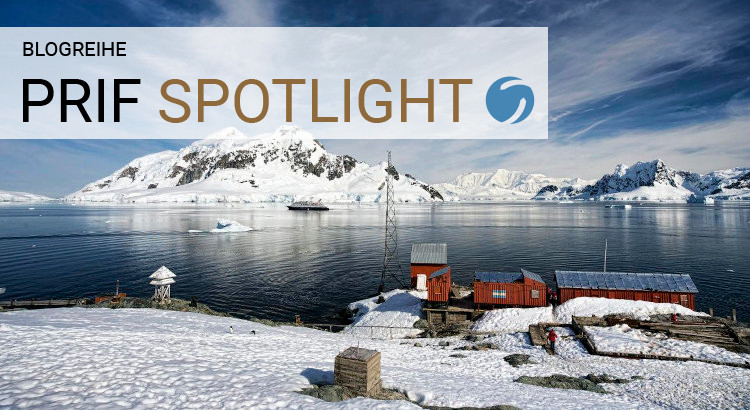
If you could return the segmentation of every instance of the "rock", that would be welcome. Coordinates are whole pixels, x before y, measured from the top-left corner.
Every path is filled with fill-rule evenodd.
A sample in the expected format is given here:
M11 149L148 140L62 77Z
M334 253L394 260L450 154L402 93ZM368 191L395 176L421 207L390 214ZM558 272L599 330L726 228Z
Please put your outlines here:
M536 364L536 362L531 361L529 355L523 354L512 354L505 357L504 356L504 360L512 366L515 367L519 367L522 365L532 364Z
M468 356L458 353L454 354L451 354L450 357L459 358L465 358Z
M638 375L635 375L631 376L631 379L634 380L642 380L645 378L642 376Z
M469 341L476 342L484 340L484 336L478 335L470 334L465 337L465 340Z
M379 400L402 400L409 401L405 394L395 390L387 389L383 388L367 396L361 396L344 386L332 385L314 385L311 387L303 389L299 392L328 402L337 402L359 397L367 397Z
M357 396L349 389L343 386L329 385L324 385L322 386L316 386L309 388L302 389L301 393L329 402L337 402L350 399Z
M593 374L588 374L585 378L597 384L604 383L612 383L621 384L630 382L630 380L621 378L617 378L607 374L601 374L597 375L592 373Z
M485 342L477 345L477 347L478 347L483 350L496 350L499 348L493 344L489 342Z
M417 347L423 347L423 344L419 342L417 342L412 346Z
M450 346L451 344L451 342L447 341L440 341L439 344L439 346L444 347Z
M558 374L554 374L550 376L542 377L522 376L515 380L515 382L551 388L568 389L581 390L605 394L608 392L593 382L585 378L574 377Z
M424 319L418 319L413 325L413 327L418 329L425 330L429 328L429 323Z

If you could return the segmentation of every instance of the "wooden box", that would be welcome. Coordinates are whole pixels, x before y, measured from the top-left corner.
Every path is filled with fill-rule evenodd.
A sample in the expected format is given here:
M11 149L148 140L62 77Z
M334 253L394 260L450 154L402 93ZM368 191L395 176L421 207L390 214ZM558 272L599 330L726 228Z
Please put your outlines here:
M370 395L380 390L382 383L380 378L381 366L381 357L380 352L373 350L355 347L349 347L338 355L335 359L334 376L334 384L344 386L359 394L366 395Z

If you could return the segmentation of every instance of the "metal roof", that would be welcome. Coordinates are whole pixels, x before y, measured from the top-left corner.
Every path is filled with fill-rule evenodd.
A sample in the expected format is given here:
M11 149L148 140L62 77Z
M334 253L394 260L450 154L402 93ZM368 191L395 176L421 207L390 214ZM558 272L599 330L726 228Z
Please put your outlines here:
M698 293L698 290L689 275L683 274L641 273L611 272L560 271L555 271L555 280L559 288L600 289L623 290L647 290L692 293Z
M443 243L417 243L412 244L411 257L411 264L447 264L447 244Z
M446 267L434 272L430 275L430 279L438 277L450 272L450 267Z
M475 272L475 279L482 282L505 283L509 283L523 281L524 276L532 280L543 283L545 281L537 274L521 268L520 272Z
M535 281L543 283L545 283L541 276L535 273L528 271L524 269L520 269L523 276Z
M510 283L522 280L524 276L519 272L475 272L475 279L482 282L505 283Z
M161 267L149 276L150 279L161 280L169 278L173 278L177 276L170 270L166 267L165 266L161 266Z

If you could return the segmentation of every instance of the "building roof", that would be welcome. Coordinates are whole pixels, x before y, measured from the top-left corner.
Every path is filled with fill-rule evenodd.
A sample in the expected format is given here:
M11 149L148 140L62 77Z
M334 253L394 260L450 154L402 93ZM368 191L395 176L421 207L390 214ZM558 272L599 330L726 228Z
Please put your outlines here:
M475 272L475 279L482 282L501 283L510 283L522 281L525 277L538 282L545 283L543 279L537 274L521 268L520 272Z
M373 357L379 351L362 348L356 347L350 347L339 353L338 357L355 360L362 361L366 361Z
M450 272L450 267L445 267L435 272L434 272L430 275L430 279L438 277Z
M560 271L555 271L555 278L558 288L600 289L623 290L644 290L691 293L698 293L698 290L689 275L683 274L641 273L611 272Z
M176 276L171 270L170 270L164 266L162 266L148 277L151 279L158 280L177 277Z
M412 243L411 258L411 264L447 264L447 244L443 243Z
M524 269L520 269L523 276L535 281L544 283L544 281L541 277L541 276L533 272L528 271Z
M158 286L167 285L175 283L175 280L172 278L166 278L162 279L157 279L151 280L149 284L151 285Z
M518 281L523 279L523 275L519 272L475 272L475 280L483 282L506 283L510 283Z

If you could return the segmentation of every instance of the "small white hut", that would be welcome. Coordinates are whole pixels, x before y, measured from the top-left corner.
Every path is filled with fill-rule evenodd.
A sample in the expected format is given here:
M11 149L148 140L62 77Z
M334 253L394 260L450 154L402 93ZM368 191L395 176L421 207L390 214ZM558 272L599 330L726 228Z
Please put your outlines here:
M151 279L150 284L155 286L155 291L153 299L160 303L169 302L171 295L171 284L175 283L174 277L177 277L174 273L164 266L161 267L148 277Z

